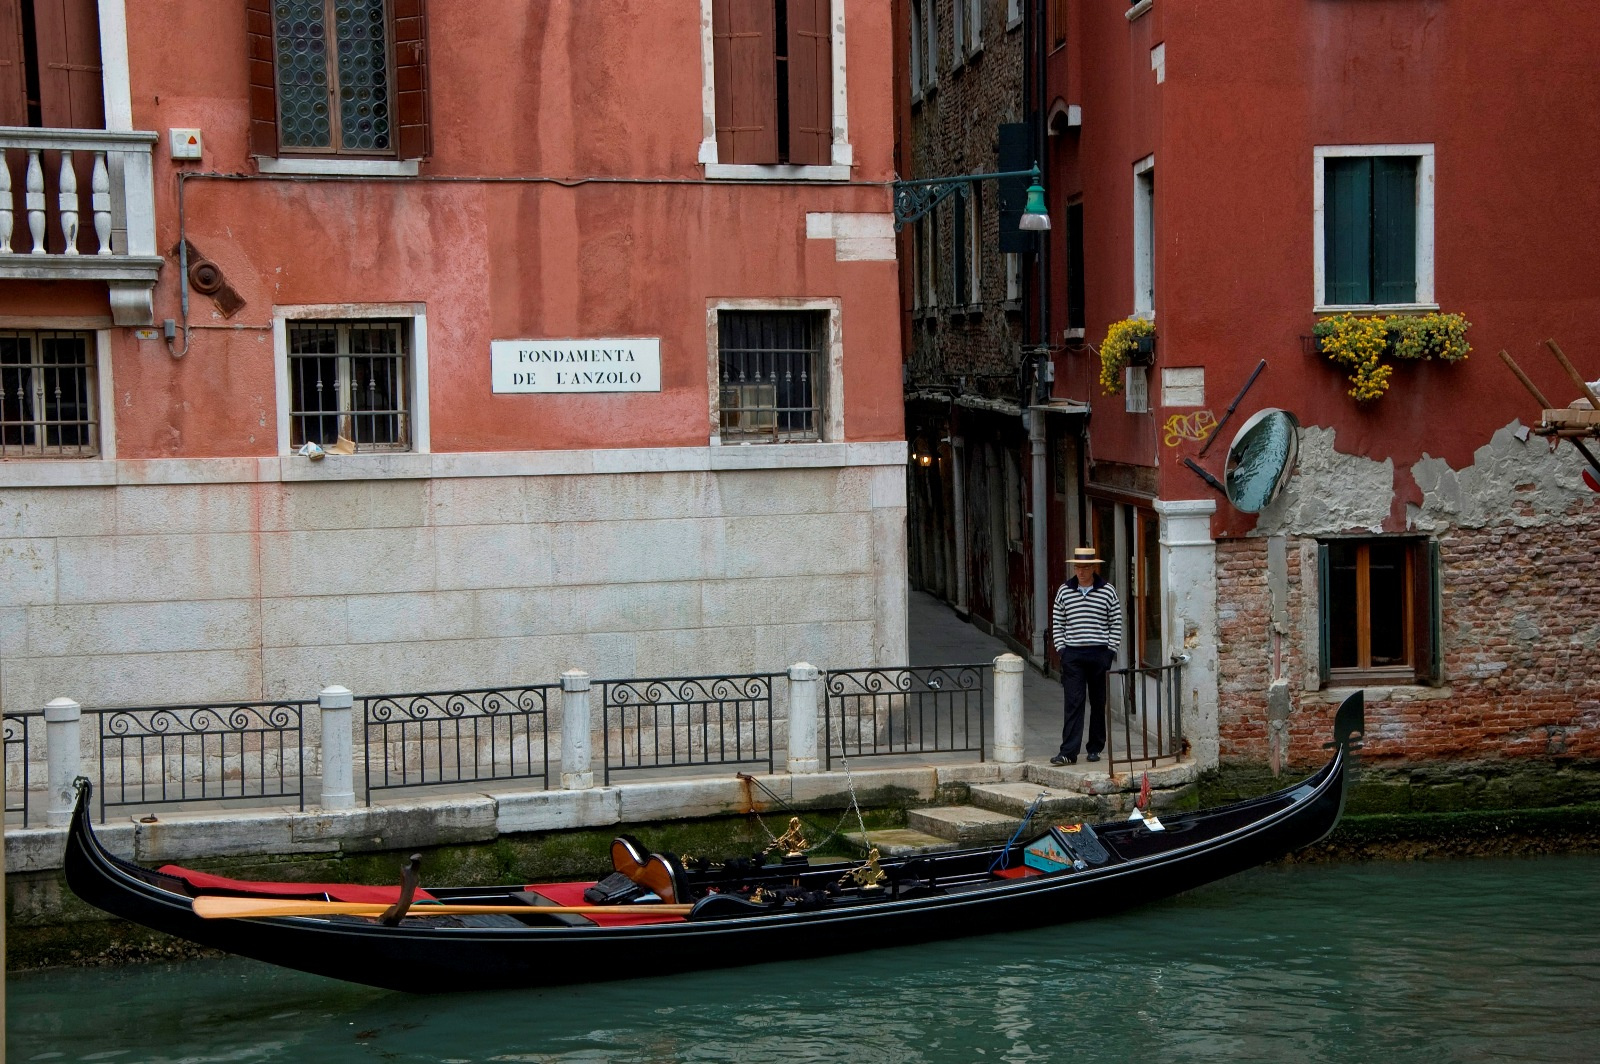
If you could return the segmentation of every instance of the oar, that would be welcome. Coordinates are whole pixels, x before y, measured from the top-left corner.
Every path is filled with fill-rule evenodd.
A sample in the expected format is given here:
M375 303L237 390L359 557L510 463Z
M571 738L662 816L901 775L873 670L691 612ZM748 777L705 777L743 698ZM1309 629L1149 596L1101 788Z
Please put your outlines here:
M203 896L193 900L194 913L205 919L341 915L381 916L391 907L381 903L329 902L310 900L216 896ZM411 906L406 915L413 917L490 914L530 915L547 913L552 914L687 915L693 907L687 904L642 904L636 905L564 906L516 904L506 905L474 905L417 903Z

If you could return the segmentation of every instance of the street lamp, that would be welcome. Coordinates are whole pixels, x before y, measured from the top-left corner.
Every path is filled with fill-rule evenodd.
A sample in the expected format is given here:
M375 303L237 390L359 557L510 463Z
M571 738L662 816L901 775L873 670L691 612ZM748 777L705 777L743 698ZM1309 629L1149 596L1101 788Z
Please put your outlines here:
M1041 231L1050 229L1050 221L1045 203L1040 171L1036 164L1028 170L1002 172L893 182L894 202L894 227L896 231L926 214L938 203L958 191L964 197L968 195L968 186L981 180L1026 177L1030 179L1026 201L1018 224L1022 230Z

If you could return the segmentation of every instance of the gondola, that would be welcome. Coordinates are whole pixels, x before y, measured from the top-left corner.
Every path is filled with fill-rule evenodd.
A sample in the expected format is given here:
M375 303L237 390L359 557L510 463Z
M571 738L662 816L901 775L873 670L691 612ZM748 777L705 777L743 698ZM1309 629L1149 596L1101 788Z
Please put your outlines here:
M68 835L64 869L71 889L85 901L122 918L198 944L310 973L395 990L424 993L559 985L809 957L1034 927L1099 916L1164 898L1275 859L1325 837L1342 815L1347 768L1363 727L1363 700L1357 692L1340 705L1330 761L1310 778L1273 794L1207 810L1045 829L1003 845L823 867L800 858L687 868L669 855L645 854L625 835L612 845L615 870L593 883L556 883L503 887L421 888L412 865L398 886L242 882L174 867L146 869L109 855L92 832L88 782L82 780ZM588 903L588 898L618 897L618 904Z

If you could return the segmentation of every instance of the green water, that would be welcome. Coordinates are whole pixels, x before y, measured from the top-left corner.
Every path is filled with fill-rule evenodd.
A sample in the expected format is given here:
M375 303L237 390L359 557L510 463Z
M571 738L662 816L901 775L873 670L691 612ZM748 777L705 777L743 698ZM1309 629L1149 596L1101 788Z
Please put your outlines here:
M1348 1061L1591 1061L1600 1059L1600 856L1258 870L1164 903L1104 920L822 960L553 990L419 997L364 989L240 960L9 976L7 1060L184 1064L212 1062L631 1062L636 1061L857 1062Z

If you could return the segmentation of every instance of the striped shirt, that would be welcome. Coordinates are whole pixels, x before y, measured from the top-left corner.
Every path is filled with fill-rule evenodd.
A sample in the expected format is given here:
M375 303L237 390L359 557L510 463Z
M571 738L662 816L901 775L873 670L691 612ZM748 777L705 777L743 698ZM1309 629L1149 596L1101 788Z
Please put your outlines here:
M1052 608L1053 643L1058 652L1067 646L1105 646L1117 652L1121 641L1121 614L1119 597L1113 586L1096 574L1091 588L1082 591L1075 575L1062 585L1056 594Z

